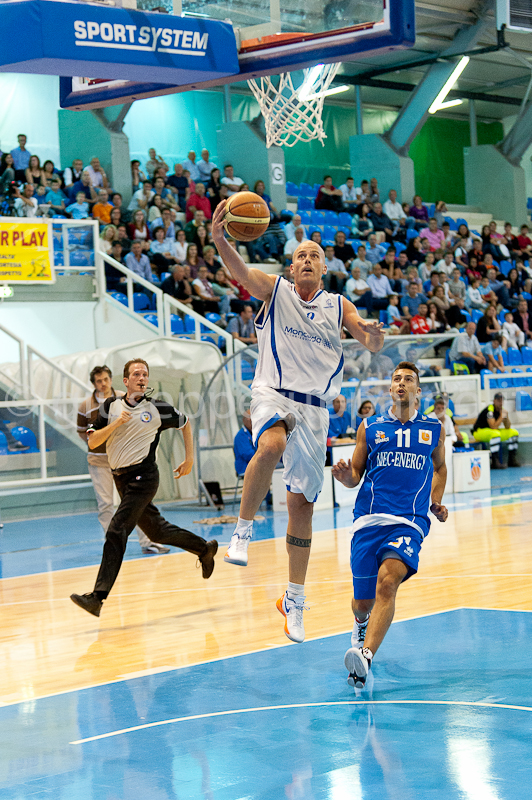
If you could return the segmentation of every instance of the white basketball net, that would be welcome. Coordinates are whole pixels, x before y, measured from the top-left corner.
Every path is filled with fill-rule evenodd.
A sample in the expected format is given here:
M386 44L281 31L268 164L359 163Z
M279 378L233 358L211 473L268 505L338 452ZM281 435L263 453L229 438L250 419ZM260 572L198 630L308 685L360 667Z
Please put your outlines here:
M274 145L284 145L290 147L301 141L306 142L317 138L322 144L326 136L322 122L324 95L335 76L340 64L320 65L304 70L304 81L299 87L294 86L291 73L283 73L279 75L279 84L275 85L270 77L248 80L248 84L258 102L265 121L266 133L266 144L268 148Z

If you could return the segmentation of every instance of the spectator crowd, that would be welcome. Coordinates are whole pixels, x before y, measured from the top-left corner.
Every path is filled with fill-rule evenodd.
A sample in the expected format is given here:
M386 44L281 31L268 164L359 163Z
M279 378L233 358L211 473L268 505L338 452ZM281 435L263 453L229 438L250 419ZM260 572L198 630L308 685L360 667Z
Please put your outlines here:
M323 227L303 223L302 214L276 210L260 178L251 188L269 204L271 225L257 241L244 243L250 262L277 264L288 280L291 257L298 244L309 237L323 247L327 269L323 282L325 290L346 295L366 316L382 317L390 333L422 335L457 330L472 332L479 347L461 352L468 370L497 369L502 362L501 350L524 346L532 337L532 270L529 265L532 243L526 223L516 236L508 222L500 232L494 220L478 234L463 223L458 226L447 216L445 202L436 203L432 215L418 194L409 205L392 189L383 203L376 178L356 184L351 176L338 189L327 175L316 193L315 210L343 214L351 223L335 227L334 239L323 239ZM235 324L243 340L255 337L249 322L259 305L230 275L218 255L211 236L211 215L219 201L250 188L230 163L219 169L205 148L198 160L194 151L171 168L152 147L143 170L138 159L131 162L132 199L126 206L120 193L114 191L97 156L87 165L79 158L61 172L50 159L42 163L28 148L25 134L18 135L18 146L0 157L0 214L27 217L48 217L99 220L101 249L150 283L160 285L163 290L200 313L218 313L222 326L231 311L237 315ZM108 289L119 289L125 279L122 273L106 263ZM136 289L148 293L140 283Z

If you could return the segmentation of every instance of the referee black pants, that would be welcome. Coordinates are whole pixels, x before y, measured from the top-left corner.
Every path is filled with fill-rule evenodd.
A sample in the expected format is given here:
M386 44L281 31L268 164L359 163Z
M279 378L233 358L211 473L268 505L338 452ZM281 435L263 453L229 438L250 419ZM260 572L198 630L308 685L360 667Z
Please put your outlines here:
M128 538L137 524L152 542L178 547L201 557L206 550L206 540L187 530L172 524L163 518L156 506L151 502L157 491L159 483L159 473L156 464L148 469L144 468L141 472L134 471L113 476L121 501L109 525L106 535L101 563L94 589L101 599L105 599L112 588L120 570L126 548Z

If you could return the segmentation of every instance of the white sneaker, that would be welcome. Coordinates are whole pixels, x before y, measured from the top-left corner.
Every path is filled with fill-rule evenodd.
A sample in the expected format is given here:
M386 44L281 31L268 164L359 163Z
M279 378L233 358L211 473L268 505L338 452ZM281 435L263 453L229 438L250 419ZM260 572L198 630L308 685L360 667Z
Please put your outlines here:
M351 648L357 648L362 649L364 643L367 627L369 620L369 614L368 617L364 622L359 622L355 615L355 617L351 639Z
M243 532L239 533L237 530L233 533L229 547L224 557L225 562L246 567L248 563L248 548L252 535L252 528L246 528Z
M364 688L371 665L371 659L366 657L361 649L353 647L348 649L344 657L344 663L349 673L347 681L349 685L359 689Z
M305 597L302 595L298 596L293 600L287 597L286 593L276 602L276 606L279 611L285 618L285 623L284 630L287 637L291 640L298 643L302 643L305 638L305 633L303 621L303 611L309 608L304 605Z

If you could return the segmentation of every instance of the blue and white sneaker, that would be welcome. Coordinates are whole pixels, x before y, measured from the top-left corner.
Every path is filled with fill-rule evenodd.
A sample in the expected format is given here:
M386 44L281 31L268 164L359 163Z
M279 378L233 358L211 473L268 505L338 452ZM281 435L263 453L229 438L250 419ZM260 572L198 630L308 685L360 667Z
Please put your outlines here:
M248 547L252 537L252 526L251 526L241 531L235 530L232 536L230 544L224 558L225 562L246 567L248 563Z
M286 592L283 596L277 600L276 606L279 611L285 618L284 630L287 637L292 641L298 643L302 643L305 638L305 633L303 619L303 611L309 609L304 604L306 598L302 595L298 596L294 599L289 599Z
M351 637L351 647L361 649L364 645L364 643L367 627L369 620L369 613L366 620L360 623L355 616L352 634Z
M347 681L349 685L360 689L364 688L371 666L371 658L369 648L360 649L355 647L348 649L344 657L344 662L349 674Z

